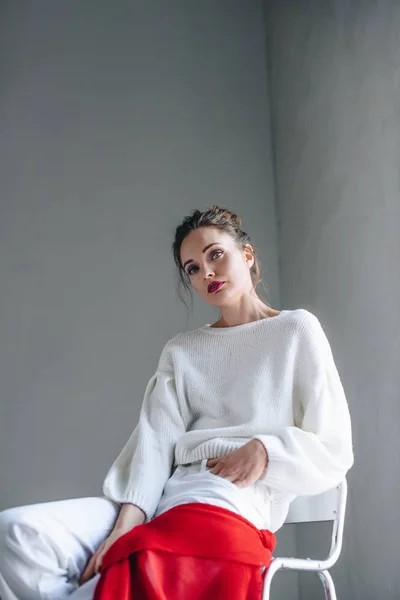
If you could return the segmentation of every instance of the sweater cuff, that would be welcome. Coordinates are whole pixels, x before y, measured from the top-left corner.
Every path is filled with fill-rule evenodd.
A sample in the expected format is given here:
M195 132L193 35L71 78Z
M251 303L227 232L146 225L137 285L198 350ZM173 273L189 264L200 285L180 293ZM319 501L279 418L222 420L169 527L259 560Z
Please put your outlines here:
M260 478L265 484L272 488L279 487L279 482L282 481L284 462L282 456L283 444L279 437L272 435L259 435L252 438L253 439L258 439L264 446L268 456L268 463L266 468Z
M151 513L149 509L149 503L148 499L143 494L136 492L132 492L134 493L124 495L120 495L114 496L105 494L105 496L121 505L126 504L132 504L138 507L144 512L145 516L145 523L149 522L152 518L155 510Z

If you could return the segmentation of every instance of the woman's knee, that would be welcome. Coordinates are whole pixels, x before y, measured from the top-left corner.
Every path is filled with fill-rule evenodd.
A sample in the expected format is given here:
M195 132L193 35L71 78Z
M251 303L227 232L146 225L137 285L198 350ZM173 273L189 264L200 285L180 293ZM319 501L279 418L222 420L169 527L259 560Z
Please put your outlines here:
M9 508L11 509L6 509L0 512L0 572L2 572L5 564L9 562L7 558L8 555L19 546L21 537L17 535L17 529L24 526L23 510L20 508Z
M25 512L23 507L17 507L13 508L6 509L0 512L0 544L8 543L16 527L20 527L29 526L29 522L27 521Z
M10 530L14 524L21 522L22 518L22 512L20 508L11 508L0 511L0 541L6 539L8 535Z
M26 507L18 507L0 511L0 563L1 589L6 598L28 597L33 599L47 597L45 590L52 589L56 590L60 598L66 595L65 590L71 593L77 586L67 580L67 570L60 567L58 557L47 536L45 524L38 520L31 510Z

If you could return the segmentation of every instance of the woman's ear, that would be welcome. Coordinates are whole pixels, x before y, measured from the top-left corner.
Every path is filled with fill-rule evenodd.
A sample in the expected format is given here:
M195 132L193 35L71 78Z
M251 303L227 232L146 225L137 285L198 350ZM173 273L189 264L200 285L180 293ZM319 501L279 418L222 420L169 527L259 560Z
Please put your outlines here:
M250 269L252 267L255 261L254 257L253 250L252 246L250 244L246 244L245 248L244 246L244 251L245 259Z

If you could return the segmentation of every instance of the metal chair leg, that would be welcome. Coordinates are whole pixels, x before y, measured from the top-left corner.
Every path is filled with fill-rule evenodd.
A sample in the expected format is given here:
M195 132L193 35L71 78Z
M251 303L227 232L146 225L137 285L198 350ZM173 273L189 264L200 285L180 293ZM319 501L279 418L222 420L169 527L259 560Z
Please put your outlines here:
M273 559L269 566L263 574L263 581L262 600L270 600L270 591L271 587L272 579L275 574L280 568L279 561Z
M294 570L302 572L316 572L322 583L324 590L325 600L337 600L336 592L333 580L328 570L317 571L309 568L291 568L284 564L280 558L273 560L264 574L263 581L262 600L270 600L270 595L271 583L274 576L280 569Z
M329 571L325 570L317 572L317 573L323 585L325 594L325 600L337 600L337 598L334 583Z

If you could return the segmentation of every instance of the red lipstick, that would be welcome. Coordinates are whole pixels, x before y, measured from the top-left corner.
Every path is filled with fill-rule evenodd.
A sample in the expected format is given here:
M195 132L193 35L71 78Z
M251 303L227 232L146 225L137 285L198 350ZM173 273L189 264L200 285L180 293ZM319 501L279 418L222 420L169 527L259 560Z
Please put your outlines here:
M221 281L213 281L215 282L211 282L208 286L208 292L210 293L214 293L220 289L221 287L225 282Z

